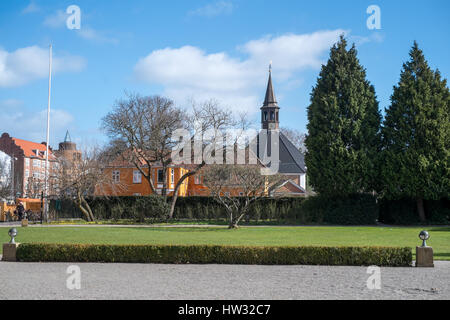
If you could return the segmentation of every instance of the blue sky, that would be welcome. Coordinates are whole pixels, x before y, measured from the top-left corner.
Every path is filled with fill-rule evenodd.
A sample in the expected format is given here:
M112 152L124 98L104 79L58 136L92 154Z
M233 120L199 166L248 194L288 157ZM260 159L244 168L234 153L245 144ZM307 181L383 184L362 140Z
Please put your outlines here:
M273 61L273 76L275 91L279 103L281 125L305 132L307 119L306 113L311 89L314 85L322 63L326 62L330 47L342 32L357 46L359 60L366 69L369 81L374 85L382 110L388 106L392 87L398 81L402 63L408 59L408 52L414 40L418 41L432 67L438 68L446 79L450 72L449 18L450 1L387 1L373 0L323 1L261 1L253 0L188 1L88 0L55 1L43 0L2 0L0 6L0 132L7 132L16 137L40 142L45 140L48 75L48 45L53 44L54 69L52 91L52 120L50 145L55 145L62 140L68 128L74 141L83 144L104 142L106 138L99 128L101 119L111 108L115 100L124 96L125 90L145 95L162 94L174 99L179 106L188 107L191 99L198 101L214 98L231 110L246 111L251 119L258 121L260 107L264 97L269 61ZM66 7L76 4L81 10L81 30L69 30L66 26ZM369 5L378 5L381 11L381 30L368 30L366 21L370 15L365 11Z

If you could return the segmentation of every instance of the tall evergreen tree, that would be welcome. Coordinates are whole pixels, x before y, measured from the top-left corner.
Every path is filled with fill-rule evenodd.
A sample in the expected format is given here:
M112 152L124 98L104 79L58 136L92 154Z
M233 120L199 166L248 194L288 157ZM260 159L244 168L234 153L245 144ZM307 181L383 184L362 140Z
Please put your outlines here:
M438 199L444 197L449 197L450 191L450 94L445 79L441 79L439 71L432 71L415 41L410 53L410 60L403 65L398 85L394 87L390 106L387 110L382 130L383 144L384 149L382 155L382 176L385 195L389 198L395 198L408 197L416 200L420 220L425 222L424 200Z
M329 195L343 195L370 191L375 188L376 164L375 157L380 148L380 126L381 118L374 88L366 78L366 72L357 59L357 52L354 45L348 50L345 38L341 36L340 41L331 48L330 57L327 63L322 68L316 84L311 93L311 103L308 108L308 135L305 142L307 150L305 161L307 166L309 181L316 192Z

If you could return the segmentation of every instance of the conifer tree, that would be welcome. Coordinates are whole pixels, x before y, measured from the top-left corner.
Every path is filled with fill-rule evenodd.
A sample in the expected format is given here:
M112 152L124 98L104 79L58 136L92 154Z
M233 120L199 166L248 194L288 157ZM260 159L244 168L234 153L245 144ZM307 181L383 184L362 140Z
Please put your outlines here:
M348 51L346 39L342 35L340 41L331 48L330 56L327 64L323 65L316 85L311 92L311 103L308 108L308 135L305 142L307 150L305 161L307 166L309 181L316 192L329 195L343 195L371 191L376 187L377 167L376 156L380 149L380 124L381 118L374 88L366 78L365 69L360 65L354 44Z
M384 190L386 198L411 198L416 200L419 217L422 222L426 220L424 205L424 200L439 199L443 197L449 197L450 191L450 94L445 79L441 79L440 72L431 70L423 54L415 41L409 54L411 59L403 65L399 83L394 87L390 105L387 110L382 130L383 147L381 168Z

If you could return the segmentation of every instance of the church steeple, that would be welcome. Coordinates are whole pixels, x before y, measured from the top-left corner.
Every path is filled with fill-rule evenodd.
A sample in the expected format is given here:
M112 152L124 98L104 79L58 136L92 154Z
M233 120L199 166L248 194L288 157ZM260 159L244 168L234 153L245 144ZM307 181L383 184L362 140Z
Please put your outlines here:
M269 75L265 98L263 105L261 108L261 115L262 129L271 129L269 130L279 129L279 108L275 96L273 88L271 74L272 70L272 66L270 63L269 68Z

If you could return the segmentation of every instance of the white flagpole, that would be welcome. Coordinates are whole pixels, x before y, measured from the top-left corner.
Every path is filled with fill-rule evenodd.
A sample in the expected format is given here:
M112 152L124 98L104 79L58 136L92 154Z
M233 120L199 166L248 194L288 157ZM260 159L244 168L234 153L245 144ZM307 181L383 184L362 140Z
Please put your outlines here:
M44 213L45 221L48 222L48 213L49 205L47 197L48 197L48 189L49 185L48 181L49 167L49 140L50 118L50 110L51 90L51 86L52 64L52 46L50 43L49 52L49 71L48 94L48 99L47 118L47 122L46 145L46 153L45 176L44 199Z

